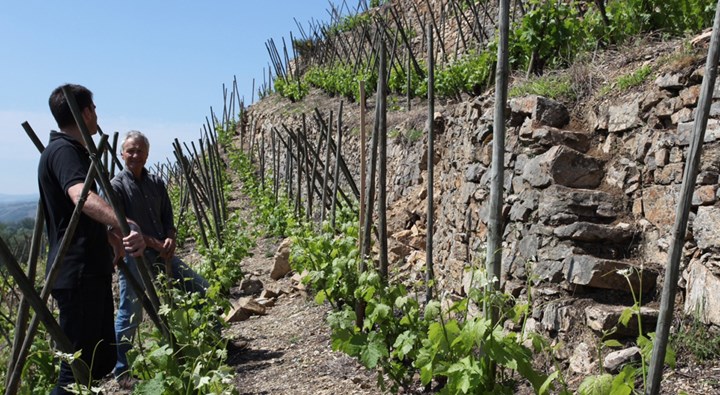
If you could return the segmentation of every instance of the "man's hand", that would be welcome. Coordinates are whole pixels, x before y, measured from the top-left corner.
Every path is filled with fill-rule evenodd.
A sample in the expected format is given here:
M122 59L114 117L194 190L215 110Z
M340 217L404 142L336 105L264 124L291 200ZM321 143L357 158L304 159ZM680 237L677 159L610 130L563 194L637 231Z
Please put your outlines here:
M172 238L167 237L164 241L162 246L162 250L160 252L160 257L164 259L169 259L173 258L175 253L176 247L176 241Z
M145 240L141 232L139 227L136 223L132 221L128 221L130 226L130 230L129 235L123 238L123 246L125 251L129 253L134 257L142 256L146 247Z

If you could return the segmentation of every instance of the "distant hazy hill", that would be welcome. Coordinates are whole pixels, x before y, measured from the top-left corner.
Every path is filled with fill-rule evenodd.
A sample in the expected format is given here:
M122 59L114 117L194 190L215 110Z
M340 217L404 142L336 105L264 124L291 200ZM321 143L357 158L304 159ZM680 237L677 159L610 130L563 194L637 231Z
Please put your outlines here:
M4 194L0 193L0 203L4 203L27 202L37 202L39 196L36 194L28 194L22 195Z
M36 211L38 196L36 195L12 195L0 194L0 222L5 223L15 222L27 218L34 218Z

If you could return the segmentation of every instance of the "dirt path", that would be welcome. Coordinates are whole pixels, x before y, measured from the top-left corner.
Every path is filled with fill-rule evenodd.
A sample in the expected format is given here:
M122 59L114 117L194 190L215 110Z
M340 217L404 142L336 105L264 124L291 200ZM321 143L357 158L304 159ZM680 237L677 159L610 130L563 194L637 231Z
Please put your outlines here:
M246 280L255 279L260 280L264 286L278 286L286 292L275 298L265 315L254 315L243 321L232 323L225 333L227 338L247 341L247 348L242 350L230 350L227 363L235 369L237 386L241 394L381 394L376 384L376 374L365 369L354 359L342 353L332 351L330 332L325 320L331 309L326 305L319 305L308 295L297 287L298 283L291 279L292 273L277 281L270 278L274 263L274 255L282 239L264 238L258 240L251 256L240 262ZM249 223L249 201L235 189L228 204L229 210L239 210ZM236 292L237 297L246 296ZM240 185L236 178L233 184Z
M248 342L248 348L229 354L228 363L237 372L236 383L241 394L378 394L375 383L376 377L345 354L332 351L330 334L325 319L330 310L325 306L317 305L313 300L296 289L288 294L282 294L264 316L253 316L247 320L232 324L225 334L231 338L238 338ZM269 278L274 259L265 252L276 250L277 240L260 240L253 256L241 262L247 278L259 279L265 284L275 281ZM292 289L292 281L287 277L278 281L284 289Z

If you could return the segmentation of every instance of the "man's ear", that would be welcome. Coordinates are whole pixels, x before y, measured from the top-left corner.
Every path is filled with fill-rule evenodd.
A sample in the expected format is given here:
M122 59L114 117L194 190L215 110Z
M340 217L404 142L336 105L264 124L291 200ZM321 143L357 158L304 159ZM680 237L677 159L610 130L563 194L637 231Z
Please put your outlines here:
M82 111L82 116L84 121L87 123L88 119L90 119L92 115L91 111L92 111L90 107L85 107Z

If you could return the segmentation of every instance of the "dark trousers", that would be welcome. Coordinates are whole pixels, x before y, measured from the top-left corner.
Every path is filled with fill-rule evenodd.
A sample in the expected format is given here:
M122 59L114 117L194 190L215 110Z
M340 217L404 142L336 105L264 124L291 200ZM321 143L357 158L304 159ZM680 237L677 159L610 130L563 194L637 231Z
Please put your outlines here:
M52 296L56 301L59 308L59 324L65 334L73 345L74 350L82 350L80 359L91 369L92 379L99 379L110 373L116 362L116 349L114 327L114 311L111 276L100 276L102 277L83 278L79 286L72 289L57 289L52 291ZM63 387L75 382L70 365L62 361L57 386L51 394L60 395L69 394Z

